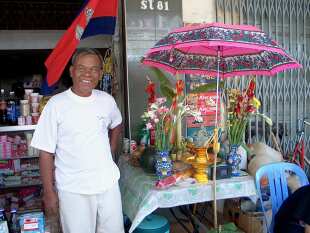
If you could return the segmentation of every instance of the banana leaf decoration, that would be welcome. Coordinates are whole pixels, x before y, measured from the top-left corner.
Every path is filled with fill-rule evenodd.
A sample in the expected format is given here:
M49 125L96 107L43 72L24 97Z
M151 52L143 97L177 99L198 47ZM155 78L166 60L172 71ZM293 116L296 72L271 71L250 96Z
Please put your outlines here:
M155 74L155 76L159 82L159 87L161 95L165 97L170 104L175 96L176 98L176 92L172 84L169 79L160 69L156 68L150 67L151 71Z
M159 69L154 67L150 67L151 70L159 82L159 84L160 94L167 99L167 102L172 103L174 99L178 98L178 102L184 102L184 101L187 96L185 95L181 96L177 96L177 92L176 87L172 84L167 76ZM182 121L181 117L177 117L176 120L173 122L173 126L176 130L176 132L171 131L171 136L175 135L175 140L177 151L181 151L182 130L181 121ZM214 90L216 89L216 84L215 82L213 83L208 83L197 87L192 90L191 89L191 93L202 93ZM177 108L176 108L174 113L176 116L180 115L178 113L179 109ZM224 87L224 82L220 82L220 88ZM178 81L178 76L176 78Z

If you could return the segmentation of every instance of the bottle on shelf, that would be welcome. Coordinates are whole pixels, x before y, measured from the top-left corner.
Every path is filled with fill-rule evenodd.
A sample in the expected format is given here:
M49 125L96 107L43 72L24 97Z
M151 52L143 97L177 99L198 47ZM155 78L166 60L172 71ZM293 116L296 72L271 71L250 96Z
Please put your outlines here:
M9 95L9 97L7 101L7 120L10 125L17 125L17 117L18 119L17 112L17 106L18 100L17 102L15 96L14 92L10 92Z
M10 220L9 225L10 233L19 233L20 231L20 229L17 215L17 211L16 209L12 209L11 212Z
M8 121L7 123L7 100L5 95L5 91L6 90L2 89L0 91L0 124L3 125L7 125Z
M4 208L0 208L0 221L4 221L8 222L8 220L6 216L5 209Z
M3 213L0 213L0 222L5 221L4 218L5 220L4 215Z
M8 228L8 223L5 212L3 208L0 208L0 222L5 222L1 224L6 224L1 226L4 228L0 228L6 232L7 232Z

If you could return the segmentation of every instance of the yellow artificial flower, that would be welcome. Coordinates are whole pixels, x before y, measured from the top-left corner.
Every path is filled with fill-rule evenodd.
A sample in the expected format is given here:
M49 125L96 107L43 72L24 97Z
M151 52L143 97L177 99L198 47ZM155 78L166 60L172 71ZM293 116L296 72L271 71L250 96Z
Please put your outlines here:
M261 102L255 97L253 97L251 101L253 105L256 109L259 109L261 105Z

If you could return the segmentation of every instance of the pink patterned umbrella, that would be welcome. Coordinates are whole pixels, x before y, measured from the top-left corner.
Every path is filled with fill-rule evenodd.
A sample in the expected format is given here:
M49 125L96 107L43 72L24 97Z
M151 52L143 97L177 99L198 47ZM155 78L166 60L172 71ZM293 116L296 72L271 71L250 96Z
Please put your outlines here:
M294 59L285 52L278 44L262 31L254 26L244 25L229 25L221 23L213 23L191 27L183 27L171 32L166 36L157 42L153 48L149 49L146 55L141 62L146 65L163 69L173 74L179 73L216 76L217 78L217 97L219 92L219 80L222 78L244 75L266 75L271 76L281 71L291 68L301 68L302 66ZM217 228L216 199L216 159L219 148L218 135L217 103L216 106L216 113L213 148L215 154L213 178L214 206L214 222L215 228Z
M286 53L279 45L266 34L256 27L248 25L231 25L220 23L212 23L203 25L191 27L183 27L171 32L166 36L157 42L153 48L149 49L146 56L143 60L143 64L156 67L161 68L173 74L180 73L216 76L218 75L222 78L244 75L274 75L279 72L289 68L301 68L300 64Z

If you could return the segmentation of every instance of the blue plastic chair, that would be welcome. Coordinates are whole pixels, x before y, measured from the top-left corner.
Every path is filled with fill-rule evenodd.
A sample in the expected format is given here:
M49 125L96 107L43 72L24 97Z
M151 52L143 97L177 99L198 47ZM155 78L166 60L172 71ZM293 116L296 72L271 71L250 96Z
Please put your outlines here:
M277 212L285 199L289 196L289 190L287 182L287 178L289 174L293 173L300 178L299 179L301 186L309 184L308 178L303 170L298 166L296 164L284 162L280 162L276 163L273 163L265 165L258 169L255 176L255 180L257 192L259 197L261 206L264 214L265 220L267 227L269 233L273 233L274 217ZM261 179L267 176L270 193L271 202L272 206L272 220L270 225L268 227L266 211L264 207L261 189Z

